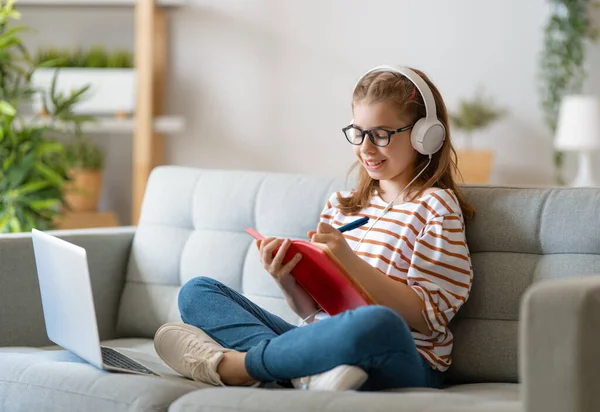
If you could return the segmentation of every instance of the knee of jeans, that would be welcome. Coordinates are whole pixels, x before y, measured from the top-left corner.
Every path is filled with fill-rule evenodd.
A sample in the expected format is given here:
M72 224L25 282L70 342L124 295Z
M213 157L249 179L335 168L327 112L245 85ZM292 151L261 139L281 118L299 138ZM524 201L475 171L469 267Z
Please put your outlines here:
M358 308L352 311L352 320L348 338L355 347L367 347L377 350L377 347L381 345L387 346L391 342L401 342L408 335L412 338L409 327L401 316L393 310L387 307L378 305L372 305Z
M200 276L192 279L185 283L181 288L178 295L178 305L182 318L186 319L186 313L188 313L192 307L196 307L201 300L200 297L203 293L214 290L218 287L219 282L209 277Z

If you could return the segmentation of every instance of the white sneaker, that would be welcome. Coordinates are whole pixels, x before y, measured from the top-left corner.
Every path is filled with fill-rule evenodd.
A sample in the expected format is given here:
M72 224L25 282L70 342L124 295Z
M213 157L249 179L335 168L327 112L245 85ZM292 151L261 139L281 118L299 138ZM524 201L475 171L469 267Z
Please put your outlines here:
M185 377L208 384L216 386L225 386L217 372L217 366L222 359L224 352L229 351L216 342L212 338L199 328L184 323L167 323L158 329L154 338L154 347L160 358L171 368Z
M292 383L295 388L307 390L341 391L346 390L355 390L359 388L365 383L368 378L368 374L362 369L356 366L348 365L340 365L340 366L319 374L307 377L292 379Z

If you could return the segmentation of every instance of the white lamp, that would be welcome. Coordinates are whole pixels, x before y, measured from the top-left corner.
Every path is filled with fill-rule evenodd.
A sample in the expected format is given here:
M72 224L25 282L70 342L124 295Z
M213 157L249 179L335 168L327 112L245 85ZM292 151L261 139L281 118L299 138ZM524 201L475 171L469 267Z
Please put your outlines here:
M600 100L594 96L584 95L570 95L563 98L561 103L557 127L557 132L555 142L555 148L562 151L572 151L579 152L579 167L577 175L571 186L596 186L592 176L591 165L591 153L600 147Z

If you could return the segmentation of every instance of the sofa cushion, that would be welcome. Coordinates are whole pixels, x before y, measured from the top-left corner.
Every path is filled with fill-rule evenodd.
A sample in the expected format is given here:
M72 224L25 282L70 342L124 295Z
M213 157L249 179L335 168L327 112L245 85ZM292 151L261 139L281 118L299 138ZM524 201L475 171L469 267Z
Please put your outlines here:
M191 391L197 390L199 386L192 382L184 379L167 379L129 374L107 372L98 369L65 350L50 350L27 348L1 348L0 356L0 410L13 412L50 411L166 411L174 400ZM118 347L126 347L146 353L152 353L152 340L125 340L106 342L107 346Z
M376 393L350 391L344 392L304 391L282 389L274 391L263 389L229 388L205 389L187 394L173 403L168 412L229 412L233 411L264 412L276 411L297 412L303 411L344 412L361 411L384 412L390 411L402 412L524 412L518 393L519 384L473 384L455 386L443 390L420 388L398 390Z

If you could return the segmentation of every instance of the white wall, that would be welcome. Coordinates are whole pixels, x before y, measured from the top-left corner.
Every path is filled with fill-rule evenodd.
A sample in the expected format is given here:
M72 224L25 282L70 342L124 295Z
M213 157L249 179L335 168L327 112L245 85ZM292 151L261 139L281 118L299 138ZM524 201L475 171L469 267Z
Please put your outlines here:
M472 96L479 84L500 104L510 110L509 116L479 136L478 145L492 147L497 153L492 182L511 184L552 184L553 170L551 140L542 120L537 91L538 56L542 46L544 28L550 5L546 0L517 1L445 0L410 1L406 0L303 0L191 0L187 7L173 11L171 17L171 64L169 76L168 112L185 115L187 123L186 133L166 137L167 163L200 167L266 170L329 175L343 175L353 161L351 147L346 143L340 130L351 119L350 94L355 81L367 69L381 63L407 64L425 71L439 87L449 108L455 108L460 98ZM76 11L26 8L25 22L38 28L42 33L29 44L54 44L63 45L104 43L109 45L132 46L131 10L80 9ZM107 187L103 196L103 208L117 209L124 221L129 219L131 139L127 136L97 137L109 151ZM589 91L600 92L600 76L590 71ZM600 46L594 46L590 60L592 69L600 65Z

